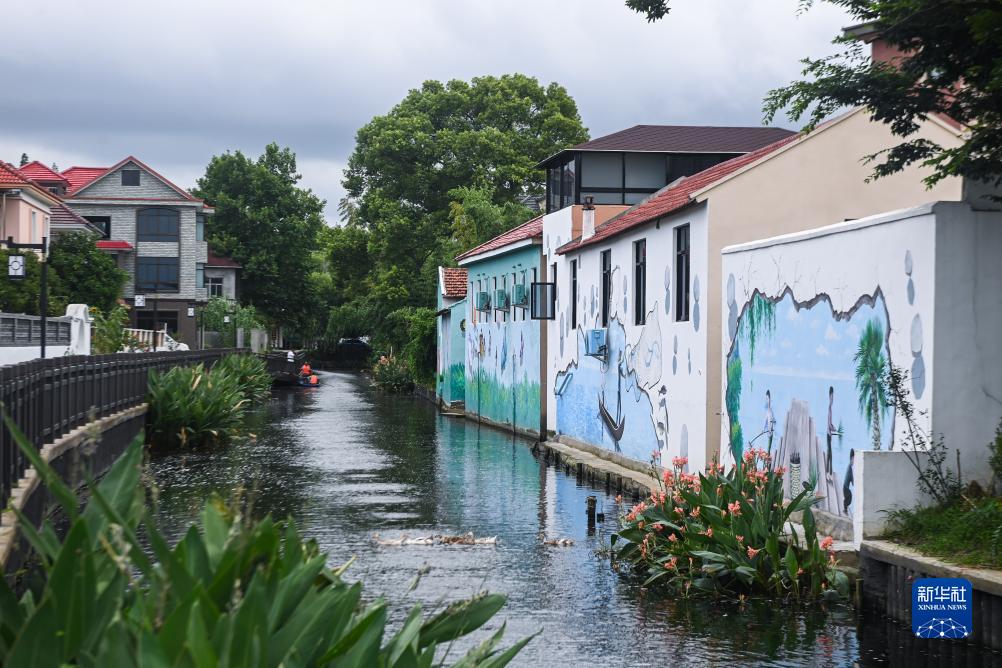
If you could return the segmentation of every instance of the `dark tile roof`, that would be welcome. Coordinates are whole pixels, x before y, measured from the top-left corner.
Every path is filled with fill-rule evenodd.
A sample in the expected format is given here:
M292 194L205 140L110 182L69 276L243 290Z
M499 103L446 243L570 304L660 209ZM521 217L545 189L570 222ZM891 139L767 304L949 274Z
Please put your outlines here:
M91 231L93 228L91 223L61 203L50 207L50 223L53 225L78 227L82 231Z
M573 146L569 150L716 153L742 153L749 152L793 134L791 130L774 127L730 127L708 126L642 125L632 127Z
M205 264L206 267L223 268L230 268L237 269L242 267L234 260L227 256L217 254L210 250L207 253L207 260Z

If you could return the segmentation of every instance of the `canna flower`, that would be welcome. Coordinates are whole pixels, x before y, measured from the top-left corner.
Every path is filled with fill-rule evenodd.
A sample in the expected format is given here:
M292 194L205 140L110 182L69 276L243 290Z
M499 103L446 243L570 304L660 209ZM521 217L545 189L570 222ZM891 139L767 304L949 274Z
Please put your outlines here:
M671 534L670 534L668 538L669 542L670 542L674 543L678 541L678 537L673 533Z
M665 568L669 570L676 568L677 562L677 557L672 556L665 564Z
M660 460L661 456L661 454L660 450L656 449L651 452L651 458L654 460Z
M662 481L666 487L671 487L674 482L674 475L673 471L669 470L664 470L662 477Z
M834 542L832 536L827 536L820 541L820 546L822 550L829 550L832 546Z
M735 535L735 537L737 541L739 544L743 542L743 535Z
M688 463L688 457L681 457L679 456L672 459L672 463L673 467L680 469L685 467Z
M700 508L701 507L697 506L690 511L690 516L694 518L698 518L700 515Z
M712 527L708 527L703 533L705 535L709 538L712 538L713 534L713 530Z
M728 504L728 511L734 516L741 516L741 507L739 502L735 501L735 502Z
M761 551L760 549L756 549L748 545L747 550L747 554L749 558L753 558Z

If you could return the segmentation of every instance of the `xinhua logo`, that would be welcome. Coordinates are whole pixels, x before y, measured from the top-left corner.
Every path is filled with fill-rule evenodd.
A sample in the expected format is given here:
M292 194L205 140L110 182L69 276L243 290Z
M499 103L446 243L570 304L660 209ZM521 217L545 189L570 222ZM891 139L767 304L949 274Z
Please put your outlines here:
M973 631L972 598L972 586L969 580L959 578L925 578L914 581L912 589L912 631L917 637L929 639L959 639L968 637Z

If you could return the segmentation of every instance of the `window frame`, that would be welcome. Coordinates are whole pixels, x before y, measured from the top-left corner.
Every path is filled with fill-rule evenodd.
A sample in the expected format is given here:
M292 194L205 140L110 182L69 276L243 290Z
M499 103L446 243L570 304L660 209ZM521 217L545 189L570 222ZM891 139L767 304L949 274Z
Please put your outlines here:
M110 216L83 216L83 218L101 230L102 235L102 239L111 239L112 217Z
M634 323L638 326L646 325L646 261L647 257L646 238L634 241L633 245L634 255L634 306L635 314Z
M570 260L570 274L571 286L570 290L571 308L571 329L577 330L578 288L578 258Z
M179 237L181 221L180 210L165 207L144 207L136 210L136 241L141 242L179 243ZM157 213L156 232L152 233L143 231L143 223L151 223L143 218L151 212ZM168 225L168 232L165 234L162 227L166 214L173 214L173 233L169 233L170 225Z
M180 258L175 256L145 256L141 255L136 258L136 272L135 281L136 291L142 293L180 293ZM142 277L143 265L155 267L155 276L152 282L146 280ZM169 281L170 273L166 274L169 278L165 281L163 272L164 268L174 270L173 275L174 281Z
M219 276L207 276L205 279L205 286L207 290L207 294L209 298L216 297L223 297L225 296L224 292L225 282L224 278Z
M139 187L141 184L140 169L122 169L120 172L121 186L126 187ZM130 175L130 182L133 175L135 183L127 182L126 175Z
M690 320L691 274L691 247L690 224L678 225L674 230L675 254L675 322L685 322Z
M556 284L553 282L541 282L533 280L530 286L530 319L535 320L555 320L556 316ZM549 304L547 313L541 313L539 307L541 304L537 296L546 297L548 292L548 300Z

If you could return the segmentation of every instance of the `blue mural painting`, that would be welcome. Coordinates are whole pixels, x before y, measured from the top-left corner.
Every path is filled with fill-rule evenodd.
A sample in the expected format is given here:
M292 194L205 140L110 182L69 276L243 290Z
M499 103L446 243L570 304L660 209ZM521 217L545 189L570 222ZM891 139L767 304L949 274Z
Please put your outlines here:
M851 516L853 488L852 464L855 452L864 449L890 449L893 442L893 412L889 407L882 380L891 362L887 344L889 324L885 300L879 290L862 297L846 312L836 312L828 295L820 295L805 303L797 303L788 289L777 300L755 292L732 327L731 349L727 358L725 403L730 425L731 454L738 460L746 448L760 448L772 452L774 465L787 468L784 485L789 498L811 484L820 500L818 508L834 514Z
M608 354L605 360L579 354L575 363L556 375L554 387L557 403L557 432L587 443L604 447L640 461L648 460L652 451L659 448L659 441L652 419L654 412L650 398L643 387L645 370L656 366L660 371L660 346L627 346L624 326L614 317L608 327L607 342ZM574 331L578 352L584 352L583 330L578 329ZM647 364L635 365L639 353Z

